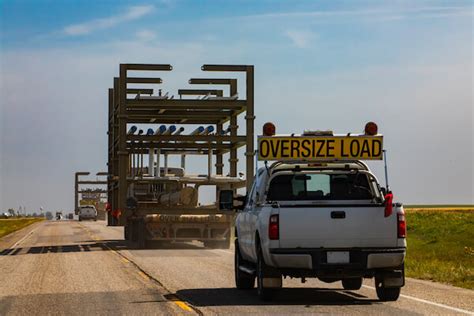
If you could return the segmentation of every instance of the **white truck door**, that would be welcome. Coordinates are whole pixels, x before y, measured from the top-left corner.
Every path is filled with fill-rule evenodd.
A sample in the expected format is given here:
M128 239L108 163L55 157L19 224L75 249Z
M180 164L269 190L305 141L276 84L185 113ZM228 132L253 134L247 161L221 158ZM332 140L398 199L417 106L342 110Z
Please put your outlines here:
M251 204L249 202L251 199L252 194L255 190L255 181L253 185L247 196L245 203L245 207L239 214L237 218L238 232L238 239L241 252L244 258L249 259L250 252L251 246L250 233L249 212L251 208Z

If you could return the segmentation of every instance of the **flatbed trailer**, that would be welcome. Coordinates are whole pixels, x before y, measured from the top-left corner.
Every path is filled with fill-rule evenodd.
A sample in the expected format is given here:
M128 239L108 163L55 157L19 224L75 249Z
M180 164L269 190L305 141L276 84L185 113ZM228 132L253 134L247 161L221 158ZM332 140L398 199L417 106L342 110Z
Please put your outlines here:
M221 190L235 190L248 187L254 174L254 108L253 65L202 65L201 70L232 73L245 72L245 99L239 99L237 91L238 80L234 78L191 78L188 84L228 86L228 94L219 89L178 89L179 98L158 92L149 86L163 83L156 73L172 71L171 64L120 64L120 76L114 78L113 88L109 89L108 156L108 202L110 214L108 224L125 226L125 239L142 248L153 242L202 241L208 247L228 248L231 241L234 213L220 210L217 201L209 205L198 205L199 187L204 186L214 186L216 198ZM185 162L188 155L198 155L208 159L207 169L203 174L191 175L186 172ZM237 149L244 147L246 159L244 174L237 172ZM168 167L168 157L172 155L181 155L181 167ZM239 116L245 120L245 129L239 129L237 122ZM132 72L147 75L131 77ZM228 157L228 164L224 164L224 157ZM185 131L191 125L192 131Z

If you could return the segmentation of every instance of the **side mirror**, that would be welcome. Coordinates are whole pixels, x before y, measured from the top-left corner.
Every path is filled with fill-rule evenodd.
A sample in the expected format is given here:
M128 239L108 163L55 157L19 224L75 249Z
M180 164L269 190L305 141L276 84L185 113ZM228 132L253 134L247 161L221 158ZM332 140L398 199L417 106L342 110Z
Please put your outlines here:
M222 210L242 210L245 208L245 204L247 197L248 196L238 196L234 198L234 191L232 190L221 190L219 193L219 209ZM241 202L234 205L234 201Z
M219 193L219 209L222 210L231 210L234 208L233 203L234 198L233 195L234 194L233 190L221 190Z

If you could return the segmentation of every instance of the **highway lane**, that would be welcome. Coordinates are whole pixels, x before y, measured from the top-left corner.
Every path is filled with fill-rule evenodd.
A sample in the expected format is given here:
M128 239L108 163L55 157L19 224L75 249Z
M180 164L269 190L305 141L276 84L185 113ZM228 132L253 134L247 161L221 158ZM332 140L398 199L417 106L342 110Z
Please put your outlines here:
M134 266L106 247L92 238L90 232L77 222L60 222L48 221L37 225L24 236L18 235L18 241L9 248L0 250L0 315L90 315L95 314L106 315L129 314L174 314L187 313L174 302L167 299L165 290L153 282Z
M134 286L146 288L145 294L169 299L166 303L150 302L150 306L166 306L179 307L170 310L150 309L143 311L132 309L134 314L186 313L185 309L194 308L193 312L205 314L239 314L248 313L271 314L319 314L326 313L339 314L406 315L433 314L437 315L458 314L474 314L474 291L467 290L430 282L408 279L407 284L402 291L403 296L396 302L382 303L377 300L372 280L368 280L360 291L344 291L339 282L328 284L311 279L303 285L299 280L284 279L284 287L274 302L260 302L256 296L256 291L239 291L235 289L233 277L233 249L225 250L204 249L199 243L177 245L163 249L132 250L122 241L123 227L106 227L104 222L49 222L40 227L43 236L54 233L50 229L56 225L58 230L77 233L80 237L64 233L56 234L55 241L64 244L95 245L93 251L75 251L74 265L82 265L102 266L97 273L89 271L87 273L110 279L111 284L96 284L92 279L86 278L82 283L85 288L90 281L97 290L87 292L86 296L77 300L91 300L108 306L111 302L123 299L118 293L139 291L134 295L141 296L142 292ZM10 306L20 306L25 303L21 296L25 286L20 284L27 281L17 277L18 282L10 287L10 295L4 288L4 276L0 276L0 303L9 302ZM14 249L23 248L17 254L13 255L17 250L12 250L10 254L0 256L0 266L11 257L27 257L31 254L20 255L28 251L27 246L39 247L32 242L42 243L42 238L29 237ZM137 297L136 299L125 299L119 313L130 312L131 301L148 301ZM70 285L71 271L66 269L64 282L68 288L67 293L75 293L76 289ZM44 285L37 281L36 286L46 292L50 291L50 286L43 280ZM134 279L138 283L122 284L128 278ZM64 259L57 257L55 265L60 265ZM110 276L113 270L120 278ZM54 256L58 253L47 253L41 255ZM80 295L83 287L79 286L77 290ZM91 253L101 257L92 258ZM21 267L26 263L16 262ZM91 310L97 314L101 310ZM110 252L109 247L116 250ZM0 314L4 314L1 306ZM111 290L113 294L107 295Z

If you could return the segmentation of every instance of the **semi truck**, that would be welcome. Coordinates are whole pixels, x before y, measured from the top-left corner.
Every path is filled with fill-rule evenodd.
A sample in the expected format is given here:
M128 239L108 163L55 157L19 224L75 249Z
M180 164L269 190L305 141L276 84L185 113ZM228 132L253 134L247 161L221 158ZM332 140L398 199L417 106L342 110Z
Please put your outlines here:
M109 89L108 166L108 224L124 226L124 238L136 247L141 248L173 242L198 241L211 248L230 248L235 213L231 211L219 209L217 198L221 190L229 190L236 193L238 189L248 187L247 179L252 179L254 162L254 142L253 65L202 65L201 70L206 71L244 74L245 82L243 98L238 95L238 78L191 78L187 83L191 85L206 85L208 89L178 89L176 96L153 87L164 82L159 75L171 71L173 66L166 64L120 64L120 75L114 79L113 88ZM190 156L196 156L206 161L203 168L193 173L187 164ZM244 149L245 159L244 170L238 171L238 148ZM202 197L202 189L208 187L213 195L207 197L210 202L204 203ZM210 89L208 85L220 85L221 89ZM238 120L244 121L241 129L238 124ZM175 165L170 164L174 158Z

